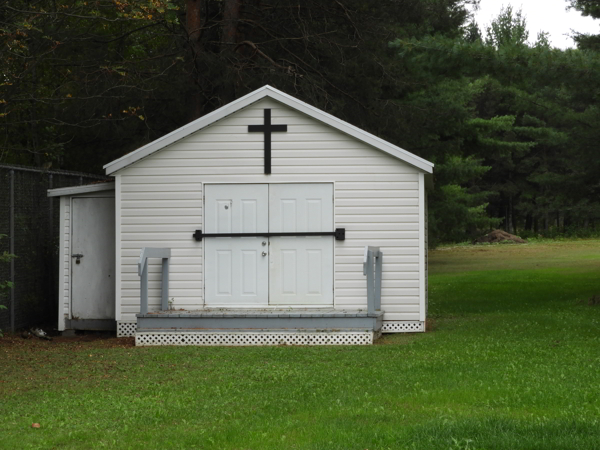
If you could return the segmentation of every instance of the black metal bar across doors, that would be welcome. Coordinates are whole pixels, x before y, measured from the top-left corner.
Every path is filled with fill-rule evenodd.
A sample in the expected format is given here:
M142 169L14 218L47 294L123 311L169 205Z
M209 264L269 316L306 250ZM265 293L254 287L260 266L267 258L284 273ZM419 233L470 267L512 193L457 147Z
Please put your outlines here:
M332 232L279 232L251 233L202 233L202 230L196 230L193 236L196 241L200 241L204 238L215 237L291 237L314 236L334 236L336 240L345 240L345 228L336 228L336 230Z

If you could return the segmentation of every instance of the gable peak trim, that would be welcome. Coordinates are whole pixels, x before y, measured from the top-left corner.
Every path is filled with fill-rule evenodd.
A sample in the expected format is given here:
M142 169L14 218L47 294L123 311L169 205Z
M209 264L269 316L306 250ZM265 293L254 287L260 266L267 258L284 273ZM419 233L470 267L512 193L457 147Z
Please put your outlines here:
M319 109L268 85L266 85L258 89L157 139L105 165L106 174L110 175L167 146L224 118L266 97L271 98L287 106L311 117L405 162L427 173L432 173L434 164L386 141Z

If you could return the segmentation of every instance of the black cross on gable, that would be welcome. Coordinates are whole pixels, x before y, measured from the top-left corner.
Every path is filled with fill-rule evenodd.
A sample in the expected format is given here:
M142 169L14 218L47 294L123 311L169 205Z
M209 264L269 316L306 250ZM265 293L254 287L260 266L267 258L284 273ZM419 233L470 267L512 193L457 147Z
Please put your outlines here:
M248 125L248 132L264 132L264 174L271 174L271 132L287 132L287 125L275 125L271 124L271 109L264 109L264 125Z

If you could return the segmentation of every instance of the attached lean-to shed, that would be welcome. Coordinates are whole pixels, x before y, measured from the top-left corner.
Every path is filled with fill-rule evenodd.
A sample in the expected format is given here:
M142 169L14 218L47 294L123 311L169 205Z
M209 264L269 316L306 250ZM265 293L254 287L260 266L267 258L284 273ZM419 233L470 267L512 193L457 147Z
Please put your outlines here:
M426 181L434 169L431 163L267 85L105 166L107 174L115 177L115 317L118 335L136 335L137 345L177 344L298 344L371 343L380 332L424 331L427 302ZM367 305L367 282L362 270L366 246L379 247L384 256L380 308L376 311ZM139 261L143 249L164 249L165 273L160 258ZM147 303L140 303L140 274L144 274L144 264L148 264ZM64 258L65 264L74 265L73 258Z
M83 330L112 330L116 329L115 316L115 210L114 182L101 182L88 185L53 189L48 191L48 197L60 197L59 274L59 299L58 326L60 330L70 329Z

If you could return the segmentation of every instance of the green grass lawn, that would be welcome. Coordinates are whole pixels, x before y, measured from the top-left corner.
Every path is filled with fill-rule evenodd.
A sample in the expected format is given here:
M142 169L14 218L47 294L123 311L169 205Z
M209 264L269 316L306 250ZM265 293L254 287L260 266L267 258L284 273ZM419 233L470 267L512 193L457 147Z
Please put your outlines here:
M238 348L182 347L136 348L124 339L27 341L14 337L0 339L0 447L13 449L50 448L187 449L198 448L255 449L600 449L600 306L587 305L589 297L600 294L600 241L444 248L430 253L430 302L427 334L389 335L372 347L288 347ZM39 429L30 428L34 421L42 425Z

